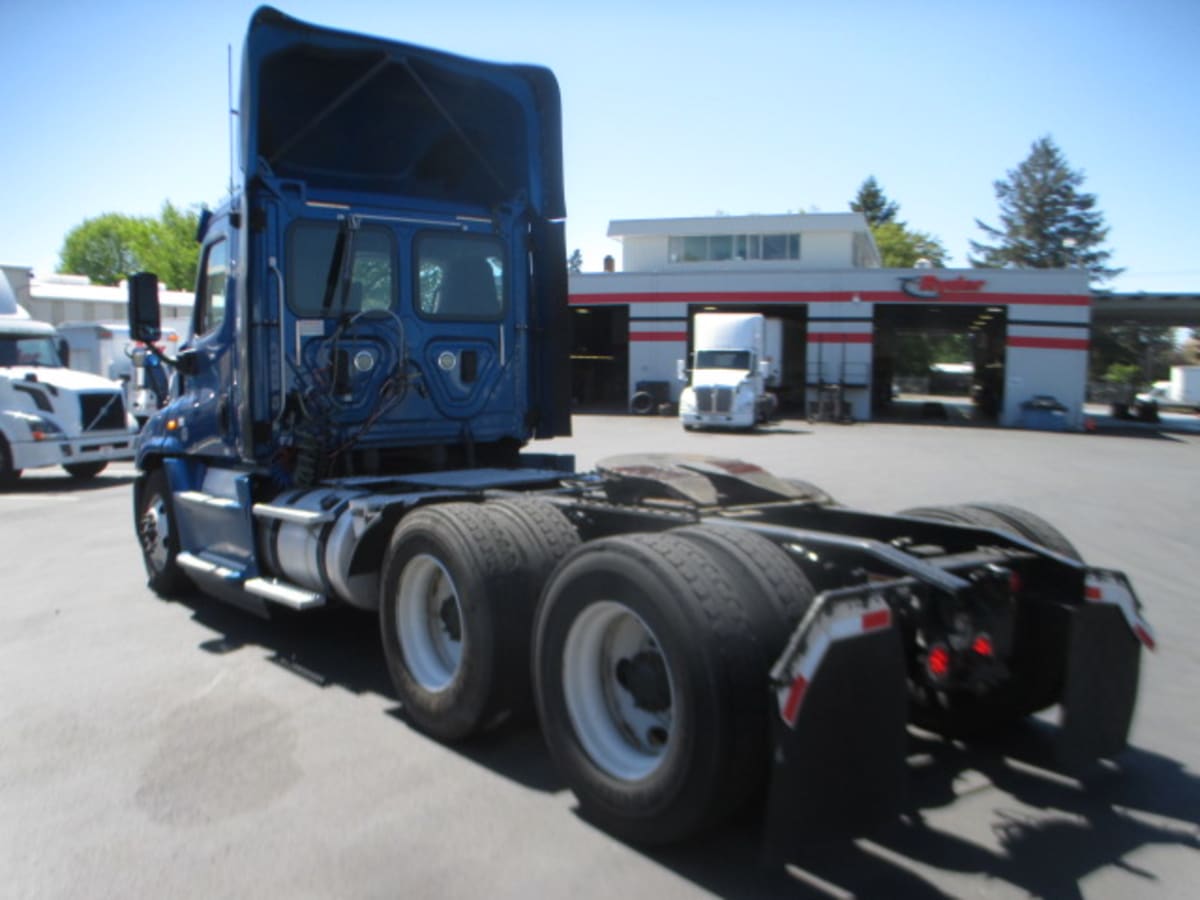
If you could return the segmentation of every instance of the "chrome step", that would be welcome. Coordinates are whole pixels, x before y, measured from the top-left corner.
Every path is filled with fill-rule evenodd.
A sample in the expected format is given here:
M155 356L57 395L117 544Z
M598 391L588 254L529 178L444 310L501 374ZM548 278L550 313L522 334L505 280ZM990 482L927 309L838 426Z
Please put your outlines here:
M208 559L185 551L179 553L176 558L177 563L182 567L196 573L220 578L229 581L240 582L244 576L244 570L231 562L223 560Z
M247 592L263 598L297 610L303 610L326 605L326 599L323 595L300 588L274 578L257 577L246 580L243 586Z
M175 499L191 505L204 506L220 509L237 509L241 507L237 499L209 494L202 491L183 491L174 495Z
M259 503L251 507L255 518L275 520L307 526L311 526L331 522L335 517L332 510L306 510L293 507L281 506Z

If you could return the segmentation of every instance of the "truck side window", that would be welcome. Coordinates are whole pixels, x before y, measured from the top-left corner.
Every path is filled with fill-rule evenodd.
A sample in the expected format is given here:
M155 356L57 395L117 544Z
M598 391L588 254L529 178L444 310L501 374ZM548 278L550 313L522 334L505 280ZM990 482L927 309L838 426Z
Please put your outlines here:
M351 235L343 236L343 245L352 247L349 289L344 297L340 295L341 285L335 285L333 294L328 297L329 307L325 307L328 284L341 225L332 221L299 221L291 228L288 245L288 304L295 314L302 317L319 317L334 313L393 308L396 282L392 234L388 229L377 226L362 226Z
M416 248L418 279L417 296L419 314L427 318L483 321L495 321L503 316L505 309L504 255L505 247L503 241L487 236L441 233L427 233L417 237Z
M217 330L225 319L225 304L228 276L228 243L223 239L207 247L204 261L203 278L199 293L194 325L194 334L199 335L206 334Z

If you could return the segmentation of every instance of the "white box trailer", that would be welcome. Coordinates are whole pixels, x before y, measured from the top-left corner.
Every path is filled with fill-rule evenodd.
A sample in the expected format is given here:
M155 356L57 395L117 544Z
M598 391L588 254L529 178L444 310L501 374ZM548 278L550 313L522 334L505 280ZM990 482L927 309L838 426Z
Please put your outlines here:
M1200 365L1179 365L1171 367L1170 378L1169 398L1171 402L1184 405L1200 407Z

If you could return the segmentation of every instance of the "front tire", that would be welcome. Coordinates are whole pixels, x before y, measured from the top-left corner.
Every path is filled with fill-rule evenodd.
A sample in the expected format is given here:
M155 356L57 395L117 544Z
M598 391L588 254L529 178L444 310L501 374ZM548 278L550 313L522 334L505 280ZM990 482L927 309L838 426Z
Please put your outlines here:
M160 596L172 597L192 589L192 584L177 562L180 546L170 489L166 473L160 467L147 474L135 493L135 524L148 577L148 586Z
M108 465L107 461L97 461L85 463L64 464L63 468L73 479L81 481L91 480L100 474Z
M546 589L537 615L534 666L536 695L544 735L554 760L586 813L595 822L623 839L645 844L674 842L713 824L747 802L762 782L766 761L766 662L729 575L690 541L670 534L640 534L600 539L584 545L564 561Z
M13 467L13 460L11 452L4 438L0 435L0 488L8 487L16 483L22 474L22 470Z

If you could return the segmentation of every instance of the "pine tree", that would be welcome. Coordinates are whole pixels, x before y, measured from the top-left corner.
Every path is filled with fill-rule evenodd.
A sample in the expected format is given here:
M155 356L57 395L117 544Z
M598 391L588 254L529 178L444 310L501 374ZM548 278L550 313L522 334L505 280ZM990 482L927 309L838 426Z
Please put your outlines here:
M994 243L970 241L971 253L968 258L971 265L979 267L1059 268L1080 267L1088 271L1092 280L1105 281L1123 271L1105 266L1112 254L1101 246L1107 238L1108 231L1093 194L1082 192L1084 174L1071 169L1062 153L1050 137L1046 136L1035 141L1027 158L1003 180L995 181L994 186L1000 209L1000 227L990 226L977 219L976 224Z
M894 221L899 209L898 205L887 198L874 176L870 175L861 185L855 198L850 205L852 211L862 213L866 218L869 225L873 228Z
M899 204L887 198L873 174L863 182L850 206L852 211L862 213L866 219L880 253L882 265L886 268L910 268L923 261L937 268L944 268L949 255L941 241L932 235L910 229L906 223L898 219Z

